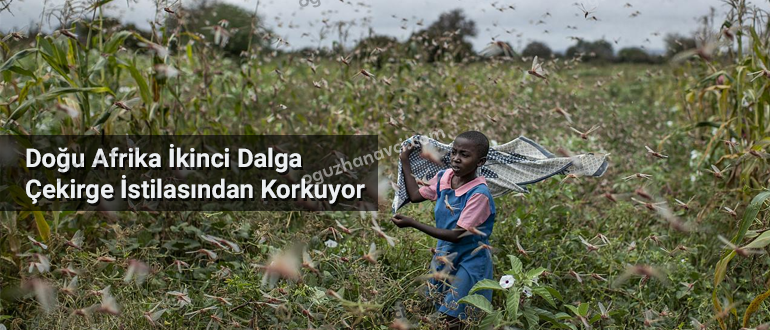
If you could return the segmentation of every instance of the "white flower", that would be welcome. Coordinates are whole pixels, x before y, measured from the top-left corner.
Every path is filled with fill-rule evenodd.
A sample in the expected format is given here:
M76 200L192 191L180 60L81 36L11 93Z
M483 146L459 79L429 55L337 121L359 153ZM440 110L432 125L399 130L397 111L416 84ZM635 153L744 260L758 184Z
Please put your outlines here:
M324 242L325 245L330 248L336 248L338 245L339 244L335 241L331 239L328 240Z
M513 286L513 285L515 281L514 277L510 275L506 275L502 276L499 283L502 288L507 289Z
M521 219L517 217L516 222L516 227L519 227L521 224Z
M532 291L530 287L525 286L524 288L523 286L523 292L527 298L532 297Z

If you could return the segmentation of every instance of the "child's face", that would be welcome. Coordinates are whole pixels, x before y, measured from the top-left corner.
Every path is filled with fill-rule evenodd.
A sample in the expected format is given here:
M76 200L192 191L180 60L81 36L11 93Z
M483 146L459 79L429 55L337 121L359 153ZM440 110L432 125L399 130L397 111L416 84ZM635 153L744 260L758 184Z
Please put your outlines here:
M485 157L481 157L481 153L478 149L478 145L473 142L464 138L458 138L453 141L450 161L450 165L456 176L464 176L469 174L475 172L477 168L485 163L486 159Z

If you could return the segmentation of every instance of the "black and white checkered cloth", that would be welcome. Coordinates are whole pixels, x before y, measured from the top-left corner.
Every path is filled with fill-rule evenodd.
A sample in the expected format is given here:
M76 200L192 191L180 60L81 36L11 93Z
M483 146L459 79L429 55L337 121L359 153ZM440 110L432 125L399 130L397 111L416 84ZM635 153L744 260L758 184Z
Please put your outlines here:
M567 157L558 157L528 138L521 136L509 142L489 149L486 163L477 170L477 175L484 176L491 194L496 197L512 192L530 193L525 186L544 180L555 175L574 174L578 176L590 176L599 177L603 175L608 166L607 155L590 153ZM411 153L409 159L413 173L416 177L430 180L441 170L449 168L451 144L445 144L424 136L416 135L402 142L402 147L414 141L421 143L430 143L445 155L441 158L442 166L420 156L421 145L416 146L415 151ZM393 200L392 209L393 213L409 202L403 175L401 162L399 159L398 170L397 191Z

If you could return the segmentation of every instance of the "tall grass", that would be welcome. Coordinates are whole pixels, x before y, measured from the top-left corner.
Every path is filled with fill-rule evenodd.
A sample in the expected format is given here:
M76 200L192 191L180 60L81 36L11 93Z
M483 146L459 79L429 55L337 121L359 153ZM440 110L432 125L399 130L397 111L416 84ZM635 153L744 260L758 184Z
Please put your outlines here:
M561 182L559 177L533 186L531 196L507 196L497 200L498 216L491 242L495 248L496 278L511 270L544 269L539 283L559 294L495 294L488 323L524 327L587 328L642 328L647 323L666 328L689 328L693 321L733 328L770 322L770 310L760 299L767 288L766 255L742 259L715 240L720 232L738 245L767 250L767 173L768 76L752 75L768 65L766 14L734 1L729 26L743 26L734 32L737 52L708 61L694 60L679 67L627 65L590 66L575 60L546 61L545 67L551 72L548 85L525 74L528 63L498 59L476 63L428 62L392 50L360 53L346 65L344 51L325 58L318 53L273 55L250 46L248 57L227 57L220 46L192 31L156 26L149 37L130 31L100 29L103 17L99 4L83 7L92 23L84 35L71 37L60 31L27 39L1 38L5 56L0 63L0 125L4 134L378 134L382 145L392 145L413 134L439 128L451 135L475 128L501 144L523 134L560 153L611 152L611 168L604 178ZM132 213L56 212L31 208L25 212L2 212L0 322L11 328L151 328L144 314L165 309L156 320L160 328L187 328L251 326L282 328L384 328L394 323L394 307L403 304L409 323L425 330L439 327L414 278L427 273L433 239L389 225L387 211L377 215L384 229L401 240L393 249L368 229L372 222L355 212L319 213L195 212ZM305 243L321 274L303 270L301 283L282 279L276 288L260 287L263 275L257 266L268 263L272 254L298 242ZM674 198L692 202L672 213L697 230L685 233L672 229L668 222L630 199L641 188L675 206ZM24 284L45 282L56 291L70 282L60 271L71 265L81 273L76 295L57 294L58 306L47 314ZM109 285L120 307L120 315L96 314L85 318L72 313L102 301L92 293ZM666 281L636 275L617 287L608 284L623 275L629 265L652 265L664 272ZM144 283L123 282L131 260L142 260L152 269ZM200 238L207 233L239 244L242 252L220 249ZM432 205L416 205L403 210L421 221L432 222ZM377 266L358 261L373 241L382 251ZM49 257L54 272L28 271L36 254ZM721 168L732 163L725 182L704 171L713 163ZM587 252L580 236L600 245L600 233L611 242L597 251ZM585 129L596 124L603 126L584 141L567 127ZM209 260L185 253L203 248L216 250L219 259ZM83 251L66 247L77 230L84 232ZM338 238L329 230L338 221L356 231ZM193 303L181 306L168 292L186 290ZM645 144L670 156L665 161L646 157ZM722 210L741 200L738 222ZM382 163L385 175L394 178L395 160ZM636 173L650 174L649 181L620 179ZM361 68L373 73L375 78L352 78ZM252 32L273 42L281 42L254 26ZM556 106L572 114L570 121L555 111ZM35 245L27 236L48 244L48 250ZM204 295L229 298L230 306ZM331 238L340 244L332 249L323 243ZM603 318L598 304L605 306L613 306ZM519 254L516 237L529 255ZM734 147L721 142L735 138ZM15 203L26 203L19 192ZM735 303L726 315L721 309ZM67 22L74 32L79 23Z

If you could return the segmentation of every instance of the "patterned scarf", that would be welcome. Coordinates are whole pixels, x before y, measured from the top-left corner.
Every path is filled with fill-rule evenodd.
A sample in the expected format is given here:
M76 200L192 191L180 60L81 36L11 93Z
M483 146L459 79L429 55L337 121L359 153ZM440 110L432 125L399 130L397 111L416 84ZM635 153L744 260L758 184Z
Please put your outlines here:
M529 193L525 186L544 180L555 175L573 174L579 176L589 176L599 177L603 175L608 166L607 155L590 153L567 157L558 157L528 138L521 136L505 144L491 147L488 153L486 163L477 169L477 175L484 176L491 194L496 197L512 192ZM439 171L449 168L451 144L445 144L424 136L416 135L402 143L402 147L415 141L416 145L409 158L413 174L417 177L427 181L434 177ZM393 201L392 208L393 213L409 202L405 184L401 161L399 159L398 172L397 191ZM422 157L420 151L422 147L419 143L429 143L443 154L440 165Z

